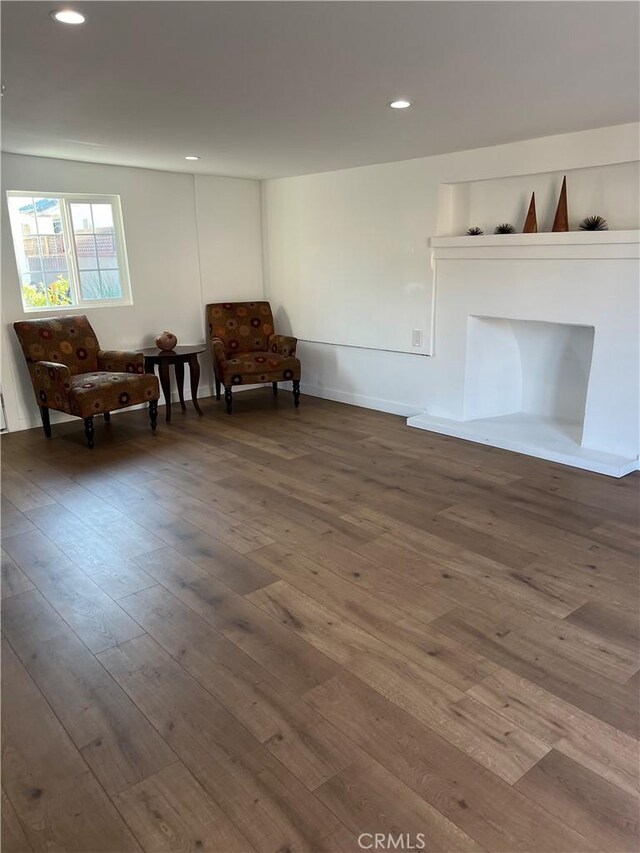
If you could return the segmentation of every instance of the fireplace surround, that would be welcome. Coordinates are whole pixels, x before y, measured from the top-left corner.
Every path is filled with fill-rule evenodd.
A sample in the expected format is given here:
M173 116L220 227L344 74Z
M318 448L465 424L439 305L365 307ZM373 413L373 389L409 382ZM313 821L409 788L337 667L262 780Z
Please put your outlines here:
M435 286L435 313L432 396L426 413L408 419L409 426L456 436L618 477L637 469L640 422L639 231L620 231L440 238L431 239Z

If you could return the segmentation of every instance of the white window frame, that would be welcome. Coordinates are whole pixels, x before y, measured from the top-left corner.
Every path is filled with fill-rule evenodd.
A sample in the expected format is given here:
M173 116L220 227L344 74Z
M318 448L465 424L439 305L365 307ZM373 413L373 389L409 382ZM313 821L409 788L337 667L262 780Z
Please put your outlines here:
M38 307L30 307L25 305L22 287L21 272L18 267L18 284L24 313L45 313L63 311L69 312L78 309L129 306L133 303L120 195L93 194L24 190L10 190L6 192L7 199L14 197L47 198L59 200L63 227L62 237L68 264L70 286L75 304ZM82 298L75 235L69 203L108 204L112 207L117 258L122 294L120 298L93 300ZM15 254L15 236L11 228Z

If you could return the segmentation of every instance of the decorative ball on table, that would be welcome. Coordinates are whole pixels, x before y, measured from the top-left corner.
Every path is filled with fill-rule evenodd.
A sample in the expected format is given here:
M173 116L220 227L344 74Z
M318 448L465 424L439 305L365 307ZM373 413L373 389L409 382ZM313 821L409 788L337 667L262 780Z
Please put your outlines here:
M497 226L494 230L494 234L512 234L516 233L514 226L508 223L502 223Z
M483 230L479 227L470 227L466 233L470 236L477 236L482 235L484 234Z
M164 331L156 337L155 342L158 349L165 351L170 351L174 349L177 344L177 339L176 335L168 331Z
M587 217L580 222L579 227L581 230L596 231L608 230L608 225L607 221L604 217L597 215L593 215Z

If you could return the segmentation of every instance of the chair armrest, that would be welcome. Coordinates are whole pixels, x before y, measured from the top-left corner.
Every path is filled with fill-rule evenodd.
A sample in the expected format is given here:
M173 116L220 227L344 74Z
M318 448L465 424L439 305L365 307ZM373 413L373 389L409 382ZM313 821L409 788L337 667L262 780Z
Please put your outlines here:
M268 349L271 352L287 356L295 356L298 339L296 337L273 334L269 336Z
M222 379L222 363L227 360L227 355L224 343L220 338L212 337L210 340L210 344L215 373L218 379Z
M32 383L39 405L63 410L67 410L71 376L69 368L64 364L56 362L42 361L28 363L29 371Z
M142 353L133 351L110 351L98 350L98 366L99 370L118 372L137 373L144 373L144 357Z

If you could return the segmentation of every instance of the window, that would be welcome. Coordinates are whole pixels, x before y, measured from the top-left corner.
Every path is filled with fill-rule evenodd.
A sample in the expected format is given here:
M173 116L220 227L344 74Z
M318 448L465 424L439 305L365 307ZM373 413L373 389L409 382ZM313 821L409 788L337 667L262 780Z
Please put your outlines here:
M38 311L79 306L127 305L132 303L119 196L93 196L73 194L38 194L11 191L7 193L9 211L24 311Z

